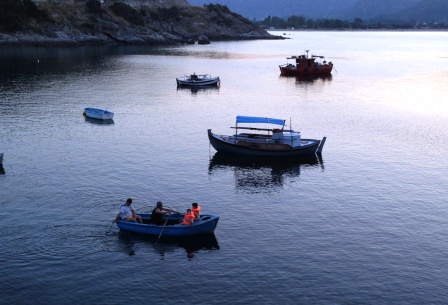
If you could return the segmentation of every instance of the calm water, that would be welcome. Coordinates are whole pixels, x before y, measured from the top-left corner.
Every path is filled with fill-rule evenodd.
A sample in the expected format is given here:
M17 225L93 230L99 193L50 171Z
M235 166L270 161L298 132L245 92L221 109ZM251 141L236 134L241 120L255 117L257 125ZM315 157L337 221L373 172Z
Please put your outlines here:
M0 175L0 241L1 304L122 304L126 303L183 304L442 304L448 302L448 127L448 32L286 32L286 41L217 42L207 46L54 49L40 48L0 49L0 152L4 152L4 175ZM306 138L328 137L321 157L290 163L247 163L221 157L208 145L207 128L227 134L237 115L283 117ZM131 196L138 211L149 211L157 200L183 211L197 200L206 212L221 216L215 235L205 240L157 242L121 233L110 224L124 200ZM335 63L331 78L311 80L279 77L278 65L286 63L286 57L303 53L305 48ZM220 89L200 90L176 89L175 78L193 72L221 77ZM105 108L115 112L114 124L99 124L85 119L81 113L86 106Z

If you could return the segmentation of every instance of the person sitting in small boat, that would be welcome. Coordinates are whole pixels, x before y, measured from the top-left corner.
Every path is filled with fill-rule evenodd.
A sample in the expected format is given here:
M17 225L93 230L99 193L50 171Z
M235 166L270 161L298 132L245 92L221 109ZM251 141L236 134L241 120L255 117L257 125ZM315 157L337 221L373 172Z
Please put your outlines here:
M195 220L199 220L200 218L201 205L200 207L198 204L199 203L192 203L192 210L191 208L193 215L194 213L195 219Z
M187 211L182 222L183 225L189 225L193 224L193 223L195 219L195 217L191 209L187 209Z
M165 221L166 220L161 217L167 213L176 212L172 210L173 209L163 207L163 203L160 201L158 201L155 208L153 210L151 215L151 219L150 223L156 224L159 225L164 225Z
M113 223L114 223L119 219L121 218L123 220L133 222L137 222L142 223L142 220L141 216L135 214L135 210L134 209L131 205L132 205L132 199L128 198L125 204L120 207L120 211L112 222Z

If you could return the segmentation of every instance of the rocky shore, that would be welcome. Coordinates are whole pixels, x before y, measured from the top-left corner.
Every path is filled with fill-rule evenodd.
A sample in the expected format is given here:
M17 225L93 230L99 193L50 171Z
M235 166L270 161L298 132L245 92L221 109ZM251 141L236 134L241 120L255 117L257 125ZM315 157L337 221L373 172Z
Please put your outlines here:
M8 31L0 28L0 45L32 45L36 46L57 45L95 45L114 44L155 45L187 43L196 43L201 36L203 44L210 41L225 40L276 39L282 39L281 36L271 35L248 20L220 5L192 6L185 0L132 0L117 2L110 0L100 2L95 0L81 1L77 0L67 1L46 0L41 2L34 2L39 13L20 21L17 25L18 29Z

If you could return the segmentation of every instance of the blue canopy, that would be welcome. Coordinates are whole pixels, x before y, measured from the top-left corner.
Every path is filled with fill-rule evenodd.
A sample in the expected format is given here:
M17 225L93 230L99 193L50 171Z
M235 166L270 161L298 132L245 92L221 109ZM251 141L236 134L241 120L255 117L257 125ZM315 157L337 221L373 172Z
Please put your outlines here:
M267 123L279 125L285 126L285 121L281 119L270 118L262 117L257 117L241 116L237 116L236 119L236 123Z

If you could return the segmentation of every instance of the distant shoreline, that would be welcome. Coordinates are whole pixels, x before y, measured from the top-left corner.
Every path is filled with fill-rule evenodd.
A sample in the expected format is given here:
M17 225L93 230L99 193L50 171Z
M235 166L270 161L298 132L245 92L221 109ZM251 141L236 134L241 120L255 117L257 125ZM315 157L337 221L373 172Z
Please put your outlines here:
M272 32L283 32L287 31L292 32L310 32L314 31L319 32L335 32L333 31L342 32L448 32L448 29L268 29L265 31Z

